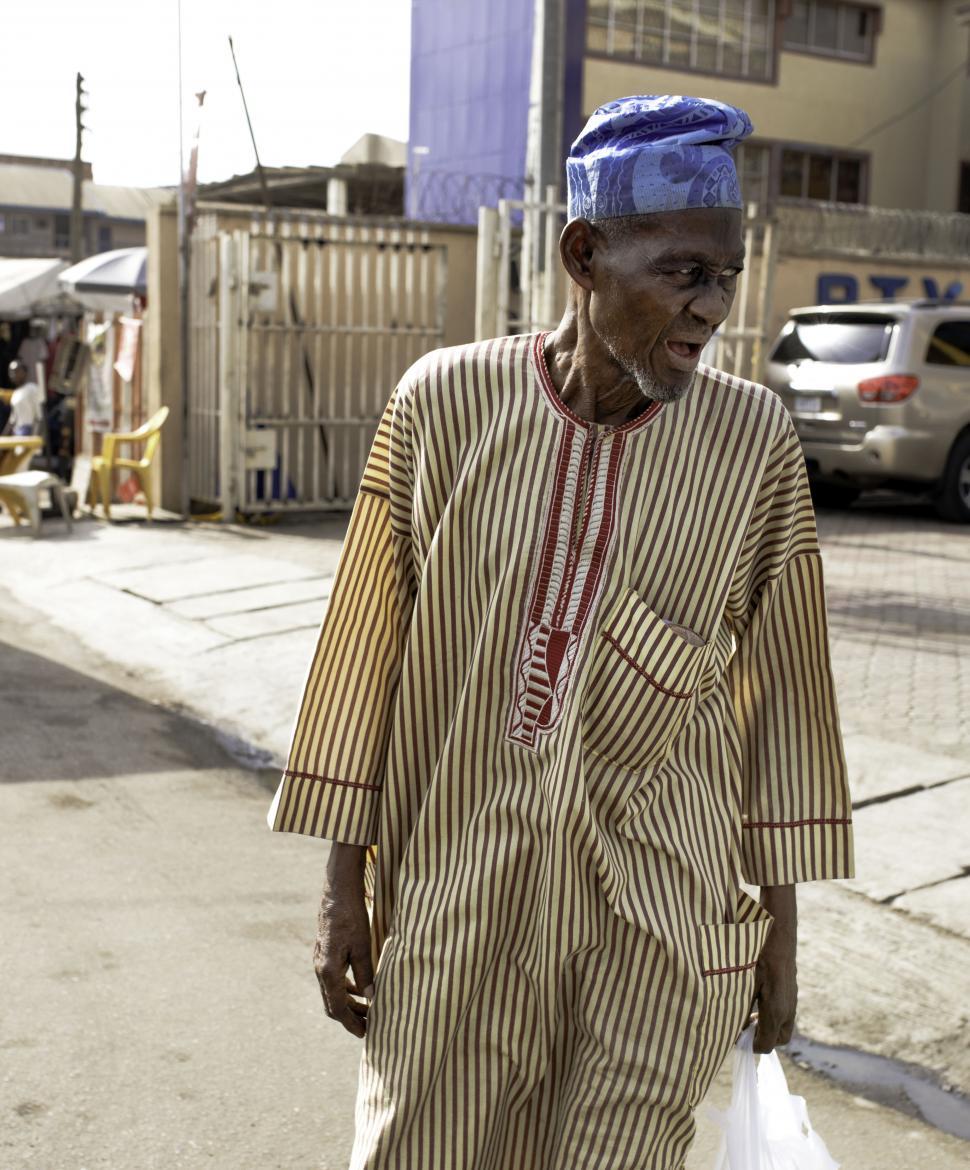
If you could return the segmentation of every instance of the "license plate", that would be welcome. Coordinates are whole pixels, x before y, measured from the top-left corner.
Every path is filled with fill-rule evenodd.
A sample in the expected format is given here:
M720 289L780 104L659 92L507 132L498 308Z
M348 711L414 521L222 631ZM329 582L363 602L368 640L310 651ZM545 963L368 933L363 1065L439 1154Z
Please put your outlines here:
M819 395L796 395L794 402L794 411L801 414L820 413L822 410L822 397Z

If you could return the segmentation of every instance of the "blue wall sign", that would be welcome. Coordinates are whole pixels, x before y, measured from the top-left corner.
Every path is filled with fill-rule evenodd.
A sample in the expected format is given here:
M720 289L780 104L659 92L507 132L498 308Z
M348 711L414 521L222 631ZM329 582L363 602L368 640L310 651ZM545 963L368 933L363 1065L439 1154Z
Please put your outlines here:
M860 279L851 274L823 273L818 276L816 301L820 304L857 303L860 299ZM911 277L874 274L868 276L868 282L880 295L881 299L891 301L896 299L911 283ZM925 299L944 301L956 301L964 291L964 284L954 280L941 291L935 277L922 277L921 282Z

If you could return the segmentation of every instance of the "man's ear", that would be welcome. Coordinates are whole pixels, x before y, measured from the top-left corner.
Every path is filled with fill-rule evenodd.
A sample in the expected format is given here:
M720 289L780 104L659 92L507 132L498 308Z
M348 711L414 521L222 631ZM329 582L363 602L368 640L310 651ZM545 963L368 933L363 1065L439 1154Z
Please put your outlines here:
M569 277L578 285L588 291L593 291L593 276L592 271L594 254L602 239L594 225L586 219L578 218L567 223L561 235L559 243L561 261Z

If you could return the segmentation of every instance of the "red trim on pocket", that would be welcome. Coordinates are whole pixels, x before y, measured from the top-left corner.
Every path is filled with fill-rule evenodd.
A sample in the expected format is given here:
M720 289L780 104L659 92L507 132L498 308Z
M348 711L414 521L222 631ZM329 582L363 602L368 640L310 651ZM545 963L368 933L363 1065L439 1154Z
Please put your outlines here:
M693 692L681 692L673 690L664 686L635 661L612 635L604 631L602 635L607 641L611 643L621 656L634 670L648 681L654 688L671 697L678 699L689 699L693 696Z
M704 977L721 974L741 972L752 968L757 965L757 960L743 965L725 967L702 971Z

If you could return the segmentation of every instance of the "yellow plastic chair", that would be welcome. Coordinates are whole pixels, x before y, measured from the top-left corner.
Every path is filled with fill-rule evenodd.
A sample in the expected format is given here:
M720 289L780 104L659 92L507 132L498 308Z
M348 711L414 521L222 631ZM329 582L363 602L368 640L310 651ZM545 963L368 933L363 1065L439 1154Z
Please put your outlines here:
M161 429L169 414L167 405L159 410L140 427L129 433L106 433L103 437L102 454L92 458L91 498L94 506L99 493L106 518L110 519L110 505L112 490L112 475L117 470L130 470L136 474L146 501L148 519L152 517L153 503L150 469L161 441ZM120 457L115 453L119 444L145 444L142 456L138 459Z
M33 456L41 452L43 445L43 438L39 436L5 436L0 438L0 475L10 475L19 473L27 468Z

